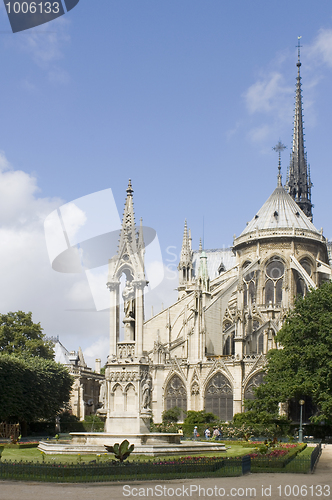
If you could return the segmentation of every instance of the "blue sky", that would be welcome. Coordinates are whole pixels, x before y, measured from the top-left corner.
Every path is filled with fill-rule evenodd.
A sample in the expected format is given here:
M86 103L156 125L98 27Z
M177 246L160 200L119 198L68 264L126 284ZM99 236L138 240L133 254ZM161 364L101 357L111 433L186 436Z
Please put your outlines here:
M69 313L66 309L91 301L84 278L56 273L50 269L41 222L55 207L100 190L111 188L118 208L122 214L128 178L132 178L136 216L157 231L164 260L170 245L180 251L184 218L192 229L193 245L197 248L205 220L205 248L229 246L268 197L276 185L277 155L271 150L280 138L288 148L282 155L282 166L285 179L291 145L297 54L297 37L301 35L303 104L307 152L313 181L314 224L331 240L332 226L330 214L331 152L332 6L330 1L310 2L226 0L136 1L80 0L78 6L61 18L26 32L12 34L3 4L0 8L1 103L0 126L0 220L3 245L0 251L2 283L2 310L30 309L48 334L57 335L69 349L76 349L80 343L91 360L106 342L108 329L108 314ZM174 283L160 288L151 301L168 303Z

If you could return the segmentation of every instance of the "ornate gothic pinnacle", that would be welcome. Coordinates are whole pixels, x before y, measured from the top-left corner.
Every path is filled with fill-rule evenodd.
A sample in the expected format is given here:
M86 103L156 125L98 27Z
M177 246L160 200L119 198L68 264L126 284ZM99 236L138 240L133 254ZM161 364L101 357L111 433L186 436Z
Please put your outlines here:
M129 196L132 196L133 191L131 183L131 179L129 179L128 186L127 190L126 191Z

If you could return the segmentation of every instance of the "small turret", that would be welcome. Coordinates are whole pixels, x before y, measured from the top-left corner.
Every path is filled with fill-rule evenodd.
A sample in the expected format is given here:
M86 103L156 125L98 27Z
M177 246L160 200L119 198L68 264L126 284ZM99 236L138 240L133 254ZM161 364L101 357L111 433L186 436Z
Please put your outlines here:
M179 266L178 264L179 278L179 295L181 296L183 291L192 283L193 279L193 254L191 246L191 234L187 227L187 222L185 219L183 238Z
M202 248L202 243L200 239L200 244L199 248L200 254L200 262L198 272L197 281L200 288L203 292L209 292L210 290L210 281L208 272L207 261L207 257L205 252Z

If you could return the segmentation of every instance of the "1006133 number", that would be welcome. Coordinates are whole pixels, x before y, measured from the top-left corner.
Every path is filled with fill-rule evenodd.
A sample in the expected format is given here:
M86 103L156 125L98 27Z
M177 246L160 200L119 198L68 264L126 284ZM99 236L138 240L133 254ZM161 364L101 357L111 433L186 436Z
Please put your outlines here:
M279 485L277 488L279 496L294 498L299 497L329 497L331 492L330 486L326 484L325 485L321 485L311 485L310 486L304 485L282 485L284 486Z
M10 2L6 3L6 7L8 14L12 13L17 14L23 13L24 14L36 14L34 13L43 14L58 14L60 11L60 7L59 2L44 2L46 3L40 2L41 3L35 2L21 2L23 3L17 2Z

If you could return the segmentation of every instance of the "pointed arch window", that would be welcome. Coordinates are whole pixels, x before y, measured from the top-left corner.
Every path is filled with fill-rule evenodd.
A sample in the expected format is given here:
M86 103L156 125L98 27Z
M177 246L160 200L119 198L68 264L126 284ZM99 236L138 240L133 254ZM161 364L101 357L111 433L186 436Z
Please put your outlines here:
M264 333L261 333L258 338L257 341L257 353L259 354L263 354L264 352Z
M307 288L304 281L299 275L297 272L296 289L296 295L304 297L306 294Z
M306 257L300 260L301 267L302 266L305 270L310 277L311 277L312 273L312 265L311 261L307 258Z
M274 284L272 280L267 280L265 284L265 302L266 304L273 303L274 301Z
M308 289L304 280L300 274L296 270L295 275L296 295L305 297L304 296L308 293ZM300 260L301 267L302 266L305 270L310 277L312 276L312 269L313 269L311 261L307 258L306 257Z
M178 375L174 375L169 381L166 387L165 396L165 409L168 410L172 408L177 407L181 409L182 411L180 416L180 420L183 420L185 418L185 414L187 410L187 392L184 383Z
M234 355L235 353L235 348L234 333L228 335L225 341L224 340L223 355Z
M256 303L256 291L257 275L257 271L251 271L251 272L244 274L243 280L244 300L244 306L245 308L248 304L250 299L251 303ZM247 261L243 266L244 267L248 267L246 266L250 264Z
M224 421L228 421L232 420L233 416L233 390L231 384L227 378L222 373L218 373L213 376L211 380L208 382L205 393L205 412L211 412L217 416Z
M262 373L258 373L251 378L247 384L246 387L244 394L244 399L248 399L251 400L255 399L255 388L262 384L263 380L263 375Z
M282 301L282 292L284 275L285 271L285 267L284 263L280 257L274 256L267 264L265 270L266 279L265 284L265 304L280 305Z
M282 298L282 292L283 280L281 279L279 280L278 280L275 286L275 290L276 302L277 304L281 304Z

